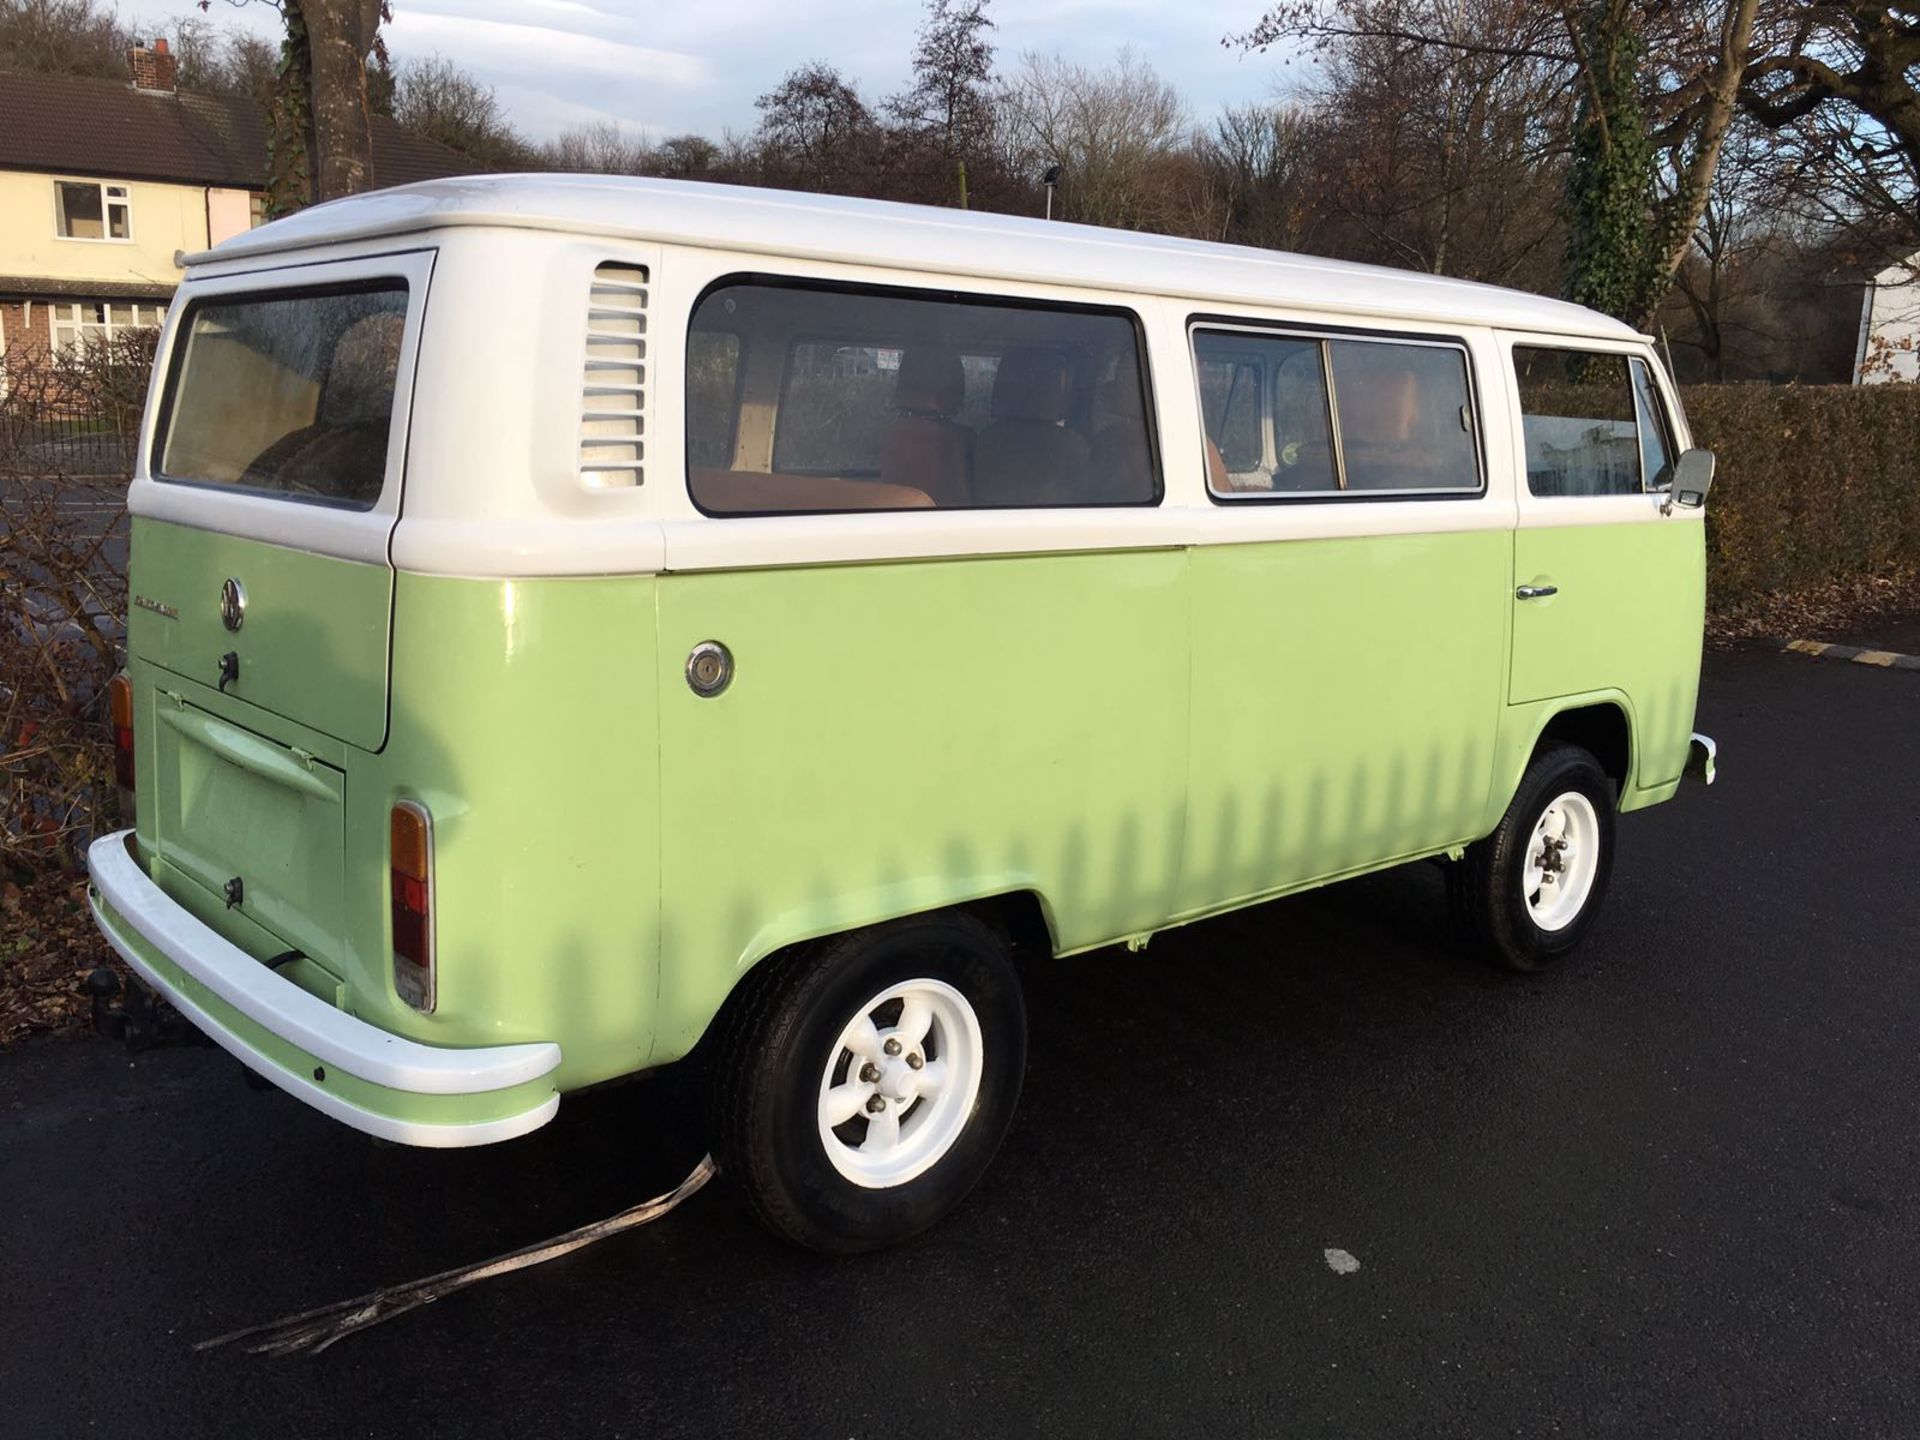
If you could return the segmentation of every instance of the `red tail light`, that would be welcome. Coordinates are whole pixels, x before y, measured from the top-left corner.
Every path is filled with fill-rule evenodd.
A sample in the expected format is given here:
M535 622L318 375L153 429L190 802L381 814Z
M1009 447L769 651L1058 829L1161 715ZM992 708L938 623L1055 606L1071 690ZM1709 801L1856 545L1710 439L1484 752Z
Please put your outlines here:
M115 782L122 795L124 817L129 823L133 820L132 797L135 786L135 758L133 724L133 691L128 677L123 673L115 675L108 685L109 712L113 736L115 763Z
M431 819L425 808L413 800L396 802L390 813L390 885L394 981L398 995L415 1009L428 1013L435 1008L436 995L433 948Z

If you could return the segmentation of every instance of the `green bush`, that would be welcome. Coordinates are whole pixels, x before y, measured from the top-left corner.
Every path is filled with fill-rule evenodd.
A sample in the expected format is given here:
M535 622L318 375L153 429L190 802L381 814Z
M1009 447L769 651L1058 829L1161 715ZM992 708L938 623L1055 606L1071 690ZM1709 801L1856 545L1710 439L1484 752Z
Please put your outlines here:
M1689 387L1682 394L1696 443L1718 453L1718 469L1707 515L1710 607L1723 614L1770 595L1790 595L1841 582L1902 573L1920 568L1920 386L1810 387L1716 385Z

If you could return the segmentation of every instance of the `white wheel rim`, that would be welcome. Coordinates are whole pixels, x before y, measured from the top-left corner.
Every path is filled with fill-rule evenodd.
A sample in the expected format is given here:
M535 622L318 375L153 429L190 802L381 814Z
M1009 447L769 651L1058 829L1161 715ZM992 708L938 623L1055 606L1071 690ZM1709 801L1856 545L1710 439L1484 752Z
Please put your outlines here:
M923 977L894 985L863 1004L841 1033L827 1059L818 1099L818 1128L828 1159L843 1177L864 1188L888 1188L907 1183L933 1166L952 1148L972 1116L983 1073L983 1038L975 1010L961 992L943 981Z
M1593 803L1581 792L1567 791L1549 802L1537 822L1528 843L1521 884L1532 921L1543 931L1556 932L1571 924L1585 907L1597 876L1600 856L1600 823Z

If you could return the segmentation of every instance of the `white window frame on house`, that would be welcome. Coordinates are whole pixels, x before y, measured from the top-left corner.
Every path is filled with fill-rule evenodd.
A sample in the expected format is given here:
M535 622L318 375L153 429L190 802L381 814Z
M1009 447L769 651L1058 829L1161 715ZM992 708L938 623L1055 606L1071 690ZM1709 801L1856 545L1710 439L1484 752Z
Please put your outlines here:
M86 243L132 244L134 240L131 211L131 186L127 183L72 177L54 177L53 182L55 238ZM68 221L65 208L63 186L94 186L99 191L103 234L98 237L67 234ZM116 207L123 212L126 234L113 235L113 211Z
M54 353L75 353L90 341L105 340L140 329L158 329L165 319L166 303L100 301L96 302L45 302L49 317L49 344Z

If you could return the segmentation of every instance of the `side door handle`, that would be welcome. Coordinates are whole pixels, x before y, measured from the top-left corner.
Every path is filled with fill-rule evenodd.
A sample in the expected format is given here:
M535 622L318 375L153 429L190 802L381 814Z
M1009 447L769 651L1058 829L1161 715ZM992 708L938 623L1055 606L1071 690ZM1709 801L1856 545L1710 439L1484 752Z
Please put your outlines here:
M1551 597L1558 593L1558 587L1553 585L1522 585L1515 590L1516 599L1523 600L1528 600Z

